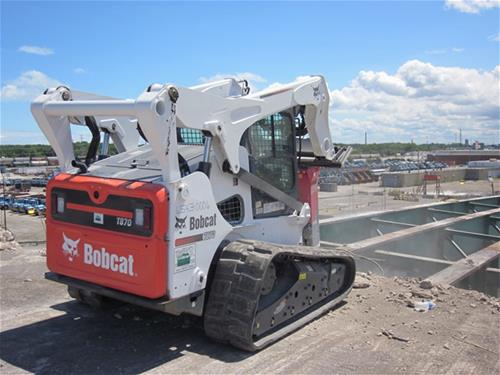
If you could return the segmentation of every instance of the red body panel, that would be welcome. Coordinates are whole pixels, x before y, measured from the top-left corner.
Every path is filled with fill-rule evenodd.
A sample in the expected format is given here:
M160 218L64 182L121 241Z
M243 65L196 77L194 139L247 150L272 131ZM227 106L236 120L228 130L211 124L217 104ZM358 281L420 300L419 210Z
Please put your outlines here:
M310 206L311 214L310 223L316 222L318 215L318 184L320 169L319 167L308 167L310 168L300 169L298 173L299 178L298 182L299 200L302 202L308 202Z
M167 288L167 250L166 233L168 226L167 217L168 193L164 187L156 184L104 178L64 174L60 174L50 181L47 188L47 266L53 272L144 297L157 298L165 295ZM118 209L99 209L100 204L105 204L108 196L147 200L152 203L152 226L150 235L139 235L119 232L103 228L66 222L55 217L55 202L52 202L54 189L66 189L86 192L92 203L86 205L70 204L67 210L78 210L88 215L98 212L113 216L130 217L132 213Z

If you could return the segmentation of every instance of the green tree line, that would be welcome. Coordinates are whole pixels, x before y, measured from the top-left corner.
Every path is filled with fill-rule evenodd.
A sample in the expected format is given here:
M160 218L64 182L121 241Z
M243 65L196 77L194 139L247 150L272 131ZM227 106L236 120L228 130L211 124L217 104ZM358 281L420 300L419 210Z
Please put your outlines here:
M55 156L55 153L50 145L38 144L29 144L25 145L0 145L0 157L40 157ZM86 155L89 145L89 143L85 141L75 142L73 144L75 155L80 156ZM114 144L110 144L110 154L116 153L116 149Z
M358 144L352 144L353 150L352 154L353 156L361 154L379 154L384 157L389 156L395 156L398 154L402 155L408 152L428 152L437 150L452 149L463 148L463 145L456 143L449 144L433 143L426 144L404 143L398 143L394 143Z
M415 151L425 152L437 150L459 148L464 146L459 144L446 144L434 143L426 144L404 143L378 143L376 144L352 144L353 150L352 155L369 154L379 154L382 156L395 156L399 154L403 155L405 153ZM37 157L56 156L50 145L38 144L29 144L25 145L0 145L0 157ZM73 144L76 156L84 156L88 150L89 143L85 141L80 141ZM116 153L116 149L113 144L110 144L110 154Z

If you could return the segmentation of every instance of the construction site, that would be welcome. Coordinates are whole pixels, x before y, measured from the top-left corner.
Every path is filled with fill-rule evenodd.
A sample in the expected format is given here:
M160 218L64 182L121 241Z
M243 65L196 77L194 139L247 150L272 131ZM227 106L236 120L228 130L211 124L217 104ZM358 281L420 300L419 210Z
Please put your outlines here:
M348 168L351 146L335 147L330 140L325 83L320 75L280 88L249 95L246 83L228 79L191 88L152 85L138 101L111 100L61 87L45 91L32 103L32 113L58 156L58 167L35 176L17 166L4 169L3 224L0 258L1 297L0 367L3 372L108 374L113 373L496 373L500 369L498 329L500 321L500 195L495 161L491 160L470 179L460 169L441 167L415 172L386 172L408 180L394 188L363 170ZM75 157L72 144L67 142L70 122L87 127L93 135L86 156ZM204 131L196 128L200 118L227 115L210 112L222 101L241 130L208 122ZM192 97L195 102L215 101L203 111L193 112L179 99ZM284 98L260 102L261 110L240 111L259 97ZM345 177L340 185L331 180L332 172ZM108 154L111 140L119 152ZM235 142L221 141L232 136Z
M0 199L0 375L229 374L500 374L500 128L499 1L463 0L384 2L315 1L244 2L19 1L0 1L1 62Z

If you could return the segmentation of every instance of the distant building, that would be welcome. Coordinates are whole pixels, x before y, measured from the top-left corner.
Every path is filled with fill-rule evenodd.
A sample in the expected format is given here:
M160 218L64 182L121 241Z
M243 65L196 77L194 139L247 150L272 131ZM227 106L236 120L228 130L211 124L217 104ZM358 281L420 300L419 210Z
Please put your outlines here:
M476 150L480 150L484 149L484 143L481 143L477 141L475 141L473 145L473 148Z
M9 166L13 165L14 158L8 157L1 157L0 160L0 165L3 166Z
M43 156L44 157L0 157L0 166L5 167L26 167L33 166L37 167L44 166L58 166L58 161L57 157L53 157L51 156L47 157Z
M52 166L56 166L60 163L58 163L58 158L54 156L49 156L48 158L47 156L48 165Z
M48 162L46 157L32 157L31 160L31 166L44 166L48 165Z
M500 150L445 150L441 151L430 152L427 156L427 160L432 161L438 161L446 163L449 165L466 165L469 161L474 161L496 159L500 159Z
M468 167L473 168L480 168L499 169L500 171L500 160L498 159L489 159L491 160L472 161L467 164Z
M30 157L15 157L13 163L14 166L17 167L29 166L30 164Z

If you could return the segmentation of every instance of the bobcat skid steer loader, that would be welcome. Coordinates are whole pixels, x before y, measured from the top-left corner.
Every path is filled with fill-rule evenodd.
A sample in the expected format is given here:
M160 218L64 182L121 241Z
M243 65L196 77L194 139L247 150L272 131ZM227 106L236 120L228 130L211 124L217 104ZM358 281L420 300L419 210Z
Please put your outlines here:
M48 89L32 102L31 111L58 157L62 172L50 181L47 188L47 278L67 285L71 296L87 304L97 304L103 296L177 315L184 313L203 317L205 333L210 337L248 351L258 350L301 327L343 300L351 289L355 274L354 260L345 254L319 248L318 199L317 183L320 166L339 167L349 154L351 148L338 148L333 145L328 119L329 95L323 76L311 76L300 81L251 94L247 82L228 79L188 88L153 83L136 99L119 100L71 90L64 86ZM85 155L74 155L71 126L87 126L93 138ZM109 155L112 146L117 152Z

